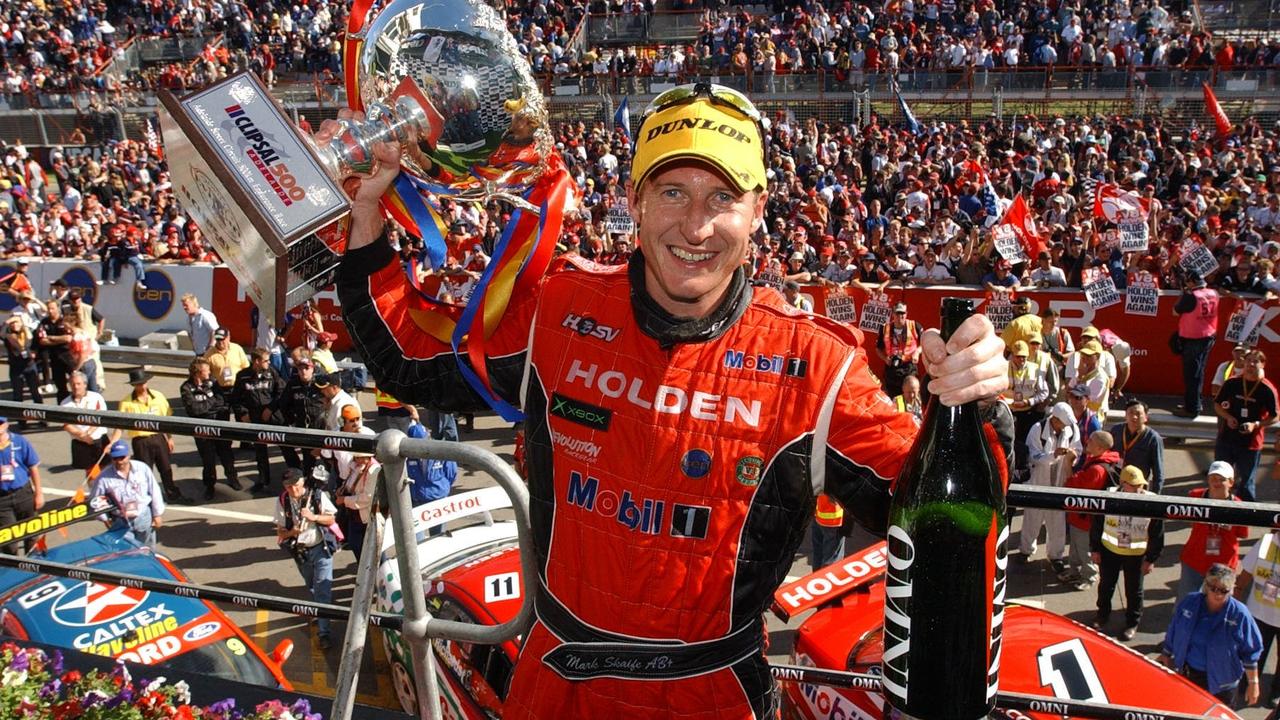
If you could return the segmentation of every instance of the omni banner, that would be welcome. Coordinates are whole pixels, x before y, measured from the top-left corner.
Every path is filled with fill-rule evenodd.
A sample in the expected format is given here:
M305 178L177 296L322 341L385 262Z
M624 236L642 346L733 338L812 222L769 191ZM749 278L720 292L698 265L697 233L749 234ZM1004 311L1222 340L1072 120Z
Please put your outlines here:
M1126 706L1101 704L1018 693L999 692L996 699L997 712L1012 710L1045 713L1052 716L1087 718L1102 720L1200 720L1203 716ZM875 692L881 689L881 677L875 675L793 665L771 664L770 671L774 678L780 681L807 683Z
M265 609L301 616L345 620L349 618L349 609L343 606L300 600L290 600L257 593L228 590L221 588L113 572L50 561L32 557L21 557L0 553L0 567L10 567L34 574L43 574L210 601L227 602L238 606ZM386 629L401 631L404 620L402 616L372 611L369 618L370 623Z
M291 428L282 426L132 414L109 411L92 411L38 404L0 401L0 413L29 420L52 422L61 424L96 425L115 428L160 432L198 437L316 449L337 449L363 453L375 453L377 448L376 436Z

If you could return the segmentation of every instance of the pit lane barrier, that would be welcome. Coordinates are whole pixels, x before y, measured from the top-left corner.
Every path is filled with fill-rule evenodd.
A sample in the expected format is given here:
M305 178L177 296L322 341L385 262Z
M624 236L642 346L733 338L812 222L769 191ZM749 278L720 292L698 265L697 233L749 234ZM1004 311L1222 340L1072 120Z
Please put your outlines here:
M376 482L375 495L386 506L396 546L405 609L399 627L413 654L415 690L418 698L439 698L429 638L498 644L526 631L532 618L532 592L527 593L518 616L501 625L487 626L434 619L427 610L412 519L412 504L403 462L408 458L446 459L487 470L511 497L515 515L523 577L536 577L528 509L528 491L520 477L495 454L461 443L408 438L397 429L371 435L288 428L269 425L84 410L39 404L0 401L0 413L33 421L84 424L237 441L376 454L383 468ZM1118 514L1174 520L1280 528L1280 504L1235 502L1208 499L1015 485L1008 490L1009 505L1097 514ZM370 611L379 551L379 522L365 537L339 668L334 707L335 720L349 719L369 623L383 627L388 620ZM197 587L211 600L236 603L236 596L277 611L311 617L336 610L341 616L342 608L269 596L246 597L246 593L175 583L177 587ZM437 703L419 702L419 717L440 720L440 709ZM1157 720L1158 716L1176 720L1189 716L1167 715L1159 716L1104 715L1095 717ZM85 573L87 569L44 562L52 575L64 570ZM0 566L38 561L0 555ZM115 573L92 571L105 580ZM145 579L129 576L129 583Z
M1055 698L1019 693L999 692L996 697L997 708L1006 717L1017 717L1007 711L1037 712L1062 717L1090 718L1094 720L1203 720L1204 716L1198 715L1109 704L1105 705L1077 700ZM823 685L842 688L876 692L881 692L881 677L876 675L792 665L774 664L770 666L771 676L780 681Z
M503 624L488 626L437 619L428 612L417 551L409 483L405 470L405 459L447 459L487 473L511 496L523 577L537 577L529 514L528 491L522 479L498 455L463 443L409 438L396 429L370 435L301 429L269 425L84 410L41 404L0 401L0 414L31 421L101 426L215 439L374 454L382 465L372 491L379 505L386 508L395 544L404 605L399 630L413 656L415 695L421 699L440 697L430 639L497 644L527 632L533 617L533 595L527 592L517 615ZM350 720L369 624L383 625L384 619L371 611L379 557L381 523L375 522L365 537L339 664L332 714L333 720ZM309 617L329 614L340 607L177 583L169 591L198 589L208 599L266 607ZM419 701L419 717L425 720L441 720L439 703ZM37 572L36 560L0 555L0 564L27 563L19 568ZM90 572L73 566L56 567L40 560L51 571ZM120 576L124 583L164 581ZM97 575L105 581L111 573Z
M100 352L104 363L132 366L145 366L149 369L163 368L176 370L185 375L190 362L195 357L190 351L159 348L124 346L103 346ZM1147 424L1158 432L1167 443L1177 443L1189 441L1215 441L1218 434L1217 419L1211 415L1195 418L1184 418L1170 414L1158 412L1150 414ZM1115 423L1122 423L1125 419L1123 409L1111 409L1105 419L1104 426L1109 427ZM1268 448L1280 435L1280 424L1265 429ZM339 371L352 370L364 367L362 363L349 360L338 360ZM374 386L371 379L364 389L372 390Z

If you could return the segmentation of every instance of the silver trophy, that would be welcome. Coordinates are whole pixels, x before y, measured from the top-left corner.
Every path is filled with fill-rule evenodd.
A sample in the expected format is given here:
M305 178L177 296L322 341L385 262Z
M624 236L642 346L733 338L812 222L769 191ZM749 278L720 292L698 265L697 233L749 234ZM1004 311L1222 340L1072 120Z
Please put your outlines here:
M373 146L379 142L397 142L402 148L401 168L422 198L449 196L464 200L500 199L534 210L521 196L542 176L553 149L545 104L526 62L500 16L488 5L468 0L395 0L374 6L348 39L346 63L355 63L354 80L364 121L344 121L341 133L322 147L298 130L256 75L241 73L180 98L161 90L161 131L176 194L263 314L280 322L284 313L331 283L345 246L345 217L351 208L341 180L374 170Z

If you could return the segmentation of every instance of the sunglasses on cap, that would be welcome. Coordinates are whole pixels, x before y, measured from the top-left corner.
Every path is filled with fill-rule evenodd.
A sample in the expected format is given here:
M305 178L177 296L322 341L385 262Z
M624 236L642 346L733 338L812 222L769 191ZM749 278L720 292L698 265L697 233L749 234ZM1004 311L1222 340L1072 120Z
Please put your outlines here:
M722 86L714 86L708 82L698 82L691 85L685 85L670 89L659 94L647 105L642 115L641 128L646 120L654 114L679 105L691 103L703 98L707 99L714 105L728 108L746 117L756 125L762 139L766 136L761 122L762 116L750 99L738 91ZM762 157L768 157L764 155L766 143L761 143Z
M721 86L713 87L709 82L697 82L690 86L680 86L660 93L647 106L642 117L647 118L653 114L671 107L692 102L700 98L706 98L716 105L724 106L735 110L755 122L760 123L761 115L752 102L743 94L735 90Z

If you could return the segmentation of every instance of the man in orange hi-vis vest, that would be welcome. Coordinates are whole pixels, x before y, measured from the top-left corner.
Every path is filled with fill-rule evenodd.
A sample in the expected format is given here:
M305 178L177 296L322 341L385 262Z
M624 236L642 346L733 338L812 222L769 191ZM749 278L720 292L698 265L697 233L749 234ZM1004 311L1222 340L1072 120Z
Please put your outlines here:
M907 317L907 305L899 301L895 306L890 322L884 325L877 340L876 351L885 364L883 379L883 390L891 397L901 394L903 382L907 376L917 375L922 349L919 341L922 331L921 324Z

